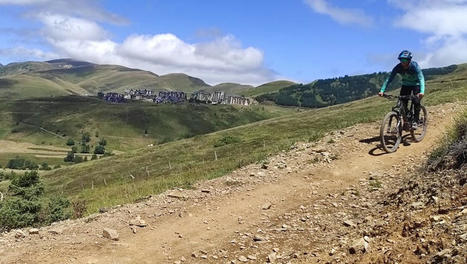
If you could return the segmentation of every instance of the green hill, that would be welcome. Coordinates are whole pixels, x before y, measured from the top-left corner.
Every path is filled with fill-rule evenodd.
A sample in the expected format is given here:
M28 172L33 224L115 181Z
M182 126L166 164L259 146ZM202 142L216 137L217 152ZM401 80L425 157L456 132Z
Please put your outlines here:
M100 208L133 201L142 197L176 187L189 187L198 180L218 177L247 164L262 161L266 157L287 149L297 141L315 141L328 132L350 126L359 123L380 120L394 103L378 97L371 97L359 101L290 114L225 130L162 144L154 148L139 149L120 155L80 164L50 172L44 178L49 194L64 193L73 199L85 200L90 212L95 212ZM427 84L427 92L424 102L425 106L467 99L467 68L462 65L445 75L434 74Z
M243 95L252 97L257 96L264 94L277 92L278 91L283 88L296 84L296 83L290 81L284 80L280 80L278 81L277 81L266 83L257 87L251 88L244 92Z
M159 105L136 102L125 104L110 104L93 97L68 96L64 97L18 100L0 100L0 139L31 142L37 144L49 144L63 147L68 137L79 141L83 132L88 132L92 135L98 134L100 138L106 138L111 149L123 151L140 148L149 144L157 144L208 133L278 116L291 111L291 110L260 106L245 108L223 105L216 106L200 104L180 104L176 105L166 104ZM44 133L40 127L62 136L63 138ZM99 138L92 140L97 142Z
M101 65L67 59L61 59L44 62L35 62L13 63L7 65L0 68L0 96L14 99L57 96L68 95L95 95L98 91L107 92L123 92L128 89L148 89L156 91L182 91L190 93L197 90L211 87L200 79L183 74L171 74L160 76L150 72L116 65Z
M215 91L221 91L225 92L226 95L243 95L245 91L254 87L250 85L244 85L236 83L220 83L222 84L215 85L215 86L204 89L205 92L209 92L211 93Z
M317 80L309 84L296 84L283 88L278 91L257 96L256 99L261 102L268 101L272 101L280 105L310 107L321 107L344 103L364 98L378 93L382 84L387 77L388 73L379 72L377 73L353 76L347 76L335 78ZM447 67L427 69L423 70L427 81L450 73L455 72L458 67L457 65L452 65ZM398 88L400 85L397 79L388 86L388 91Z

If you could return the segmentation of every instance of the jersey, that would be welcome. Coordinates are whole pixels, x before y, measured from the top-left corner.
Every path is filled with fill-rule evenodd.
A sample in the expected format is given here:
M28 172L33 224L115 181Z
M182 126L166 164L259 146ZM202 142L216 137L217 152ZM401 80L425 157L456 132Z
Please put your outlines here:
M393 69L389 77L385 81L382 86L380 92L384 93L386 89L388 84L393 80L397 73L402 76L402 85L407 86L420 86L420 93L424 94L425 87L425 83L424 76L421 69L415 61L411 61L408 68L404 69L401 63L397 64Z

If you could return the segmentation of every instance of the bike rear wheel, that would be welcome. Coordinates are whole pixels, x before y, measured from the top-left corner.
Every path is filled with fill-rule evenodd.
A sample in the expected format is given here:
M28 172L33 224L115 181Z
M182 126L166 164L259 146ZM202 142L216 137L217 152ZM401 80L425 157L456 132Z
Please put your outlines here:
M396 151L401 141L402 137L401 123L400 116L395 112L389 112L384 118L380 130L380 138L382 147L386 152L390 153Z
M419 119L418 126L416 130L411 130L411 134L412 138L415 142L419 142L422 141L426 133L427 127L427 112L425 107L423 106L421 106Z

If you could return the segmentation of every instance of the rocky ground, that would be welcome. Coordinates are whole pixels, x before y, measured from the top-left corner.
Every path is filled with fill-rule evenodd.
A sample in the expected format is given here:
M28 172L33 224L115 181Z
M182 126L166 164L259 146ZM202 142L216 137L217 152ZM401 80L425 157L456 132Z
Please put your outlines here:
M429 132L422 143L410 143L410 139L395 153L386 155L379 148L379 123L362 124L329 134L318 143L298 143L289 150L259 163L247 166L220 178L199 183L193 190L176 189L157 196L148 197L135 204L100 209L101 213L77 220L66 221L38 229L15 230L0 235L0 263L466 263L467 216L466 201L466 170L445 169L428 172L425 167L427 157L455 116L465 105L447 104L429 109L430 123Z

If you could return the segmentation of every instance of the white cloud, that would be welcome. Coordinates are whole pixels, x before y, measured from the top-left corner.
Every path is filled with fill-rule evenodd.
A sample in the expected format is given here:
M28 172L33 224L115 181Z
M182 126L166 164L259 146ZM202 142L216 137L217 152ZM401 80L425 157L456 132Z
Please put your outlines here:
M91 0L75 1L55 0L41 0L37 1L27 0L14 1L0 0L0 4L18 4L31 7L28 17L38 20L42 23L41 36L53 49L55 53L47 53L33 52L25 53L39 59L44 58L51 59L49 55L56 55L55 57L69 57L80 60L103 64L115 64L152 71L157 74L163 74L179 72L200 78L211 84L216 84L222 82L237 82L258 85L275 79L276 74L263 65L264 55L259 49L252 47L245 47L233 36L229 35L217 36L209 41L197 43L187 43L172 33L147 35L134 34L129 36L120 43L110 39L111 34L102 28L98 21L108 21L115 16L97 8L94 12L86 13L86 11L96 7Z
M86 18L88 19L117 24L125 24L129 22L124 18L115 14L108 12L98 5L98 1L92 0L81 0L77 1L61 0L0 0L0 5L20 5L32 8L32 12L27 13L30 16L34 16L38 13L50 13Z
M424 42L428 51L426 55L420 61L421 67L433 67L451 64L467 62L467 0L420 0L414 1L390 0L388 1L405 13L394 22L397 26L411 29L423 33L428 34Z
M373 23L373 19L369 16L365 14L363 10L357 9L350 9L335 7L328 4L326 0L305 0L306 3L316 12L321 14L328 15L333 19L338 22L342 24L358 24L364 26L371 26Z
M202 79L209 83L214 84L221 82L236 82L254 84L260 84L274 79L274 73L263 66L263 52L253 47L242 48L241 43L232 36L225 36L217 38L209 42L197 43L187 43L172 34L139 35L135 34L128 37L120 44L108 38L109 34L96 23L85 19L64 16L55 14L43 13L36 16L44 25L42 32L43 36L55 49L62 57L68 57L103 64L116 64L153 71L158 74L164 74L176 72L182 72Z

